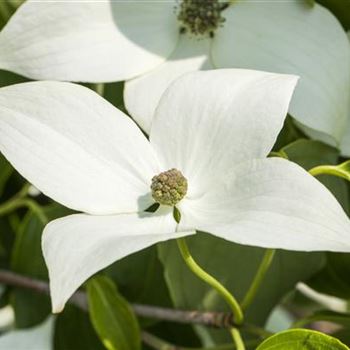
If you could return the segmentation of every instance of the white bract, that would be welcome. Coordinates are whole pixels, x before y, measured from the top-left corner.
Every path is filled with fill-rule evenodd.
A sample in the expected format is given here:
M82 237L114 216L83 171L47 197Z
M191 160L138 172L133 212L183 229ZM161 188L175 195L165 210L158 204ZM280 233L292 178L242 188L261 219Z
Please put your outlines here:
M52 350L53 348L52 341L53 343L54 323L54 319L52 316L47 318L44 322L37 326L30 328L26 329L14 330L8 332L0 335L0 350Z
M162 94L171 81L189 71L210 68L244 68L301 75L289 112L305 127L308 134L339 146L349 114L350 48L346 35L338 21L328 10L317 4L312 7L304 0L278 1L234 1L227 7L224 2L212 1L137 1L127 0L123 1L28 1L20 8L0 34L0 68L10 70L35 79L98 82L129 80L125 87L125 100L128 111L144 130L149 133L155 109ZM192 6L198 21L196 26L186 10ZM204 6L211 11L198 12Z
M349 112L348 121L345 130L345 132L341 141L340 148L342 155L349 157L350 157L350 110ZM350 84L349 84L346 91L350 99ZM347 33L349 41L350 44L350 31L347 32ZM349 70L350 68L350 61L349 59L348 64Z
M227 69L190 73L178 79L166 90L156 110L149 141L132 120L91 90L75 84L56 82L32 82L0 88L0 150L19 172L45 194L68 207L84 212L52 221L44 230L42 246L49 272L53 310L58 313L72 294L88 277L115 261L158 242L193 234L198 230L208 232L233 242L264 247L309 251L315 250L350 251L350 226L348 218L336 200L328 190L299 166L284 159L266 158L270 151L282 126L297 79L295 76L274 74L256 71ZM179 225L174 219L172 206L162 205L154 214L144 211L155 202L150 187L154 176L174 168L181 172L187 181L187 193L175 204L182 216Z

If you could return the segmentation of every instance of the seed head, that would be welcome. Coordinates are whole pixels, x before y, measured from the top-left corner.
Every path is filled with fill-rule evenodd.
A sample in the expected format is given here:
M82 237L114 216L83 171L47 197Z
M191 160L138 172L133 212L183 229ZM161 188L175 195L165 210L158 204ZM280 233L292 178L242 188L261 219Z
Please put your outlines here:
M163 172L158 175L153 177L151 187L152 192L152 196L155 201L163 205L174 206L182 199L183 199L187 192L188 184L186 179L180 171L176 169L170 169L170 170Z
M222 25L225 19L222 15L222 11L228 7L228 3L217 0L182 0L179 11L178 18L182 25L180 29L181 33L188 31L196 35L203 35L207 34L211 37L213 36L216 29Z

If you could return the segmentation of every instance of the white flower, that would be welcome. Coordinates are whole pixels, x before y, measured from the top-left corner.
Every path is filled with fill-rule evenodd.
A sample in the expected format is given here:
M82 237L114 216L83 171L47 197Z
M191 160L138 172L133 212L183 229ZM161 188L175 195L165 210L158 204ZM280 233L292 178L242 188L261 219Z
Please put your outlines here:
M293 76L242 70L214 70L191 73L180 78L170 86L161 99L155 114L149 142L132 120L89 89L69 83L51 82L33 82L0 88L0 150L19 172L45 194L66 206L86 213L73 215L53 221L45 229L43 237L43 251L49 271L53 310L58 313L72 294L88 277L115 261L158 242L204 231L234 242L256 246L308 251L315 250L350 251L350 226L348 218L337 201L325 187L300 167L284 159L272 158L265 159L271 149L282 126L297 79ZM174 219L171 206L162 206L156 213L148 213L144 210L154 203L150 187L154 176L173 168L181 172L187 180L187 194L176 205L182 215L179 226Z
M340 148L342 155L347 156L345 157L350 157L350 110L349 112L348 119L344 134L341 140ZM350 98L350 84L349 84L346 90L346 91ZM350 44L350 31L347 32L347 33L349 41ZM348 66L350 67L350 59L348 62Z
M13 330L6 333L0 335L0 349L5 350L52 350L53 348L52 341L53 343L54 321L54 317L49 317L43 322L37 326L26 329Z
M226 22L216 21L217 29L211 25L201 36L191 33L191 25L177 19L186 17L181 6L191 5L192 0L178 1L101 1L65 1L28 1L20 8L0 34L0 68L14 71L34 79L103 82L134 79L126 83L125 92L126 107L132 116L148 134L154 111L163 92L172 80L186 72L209 68L244 68L300 75L301 79L288 112L302 124L309 135L339 146L349 114L350 56L350 47L344 31L338 21L328 10L317 4L311 7L306 4L306 0L276 1L232 1L231 5L218 14ZM218 5L217 0L197 2L201 7ZM187 33L180 34L183 27Z

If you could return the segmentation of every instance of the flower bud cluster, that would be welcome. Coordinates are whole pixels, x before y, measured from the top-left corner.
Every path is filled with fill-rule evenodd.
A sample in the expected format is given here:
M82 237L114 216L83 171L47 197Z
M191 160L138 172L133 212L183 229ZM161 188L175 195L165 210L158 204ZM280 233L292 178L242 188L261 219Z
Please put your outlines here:
M181 172L176 169L170 169L170 170L163 172L158 175L153 177L151 187L152 192L152 196L155 201L163 205L173 206L177 204L186 195L187 191L188 184L186 179Z
M222 11L228 6L228 2L222 2L218 0L183 0L180 6L180 10L178 15L178 19L182 24L181 28L182 32L188 31L196 35L203 35L208 34L213 37L214 31L220 26L222 25L225 19L222 15Z

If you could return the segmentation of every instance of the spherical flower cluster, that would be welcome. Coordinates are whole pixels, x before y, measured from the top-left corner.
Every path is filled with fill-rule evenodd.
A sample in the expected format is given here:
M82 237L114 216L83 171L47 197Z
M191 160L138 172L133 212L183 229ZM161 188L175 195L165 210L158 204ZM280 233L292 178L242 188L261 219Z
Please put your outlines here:
M174 168L167 171L163 172L158 175L153 177L151 187L152 192L152 196L157 203L165 205L172 206L176 205L186 195L188 186L186 178L182 174L181 172Z

